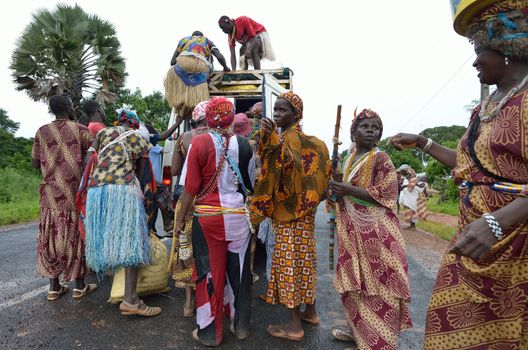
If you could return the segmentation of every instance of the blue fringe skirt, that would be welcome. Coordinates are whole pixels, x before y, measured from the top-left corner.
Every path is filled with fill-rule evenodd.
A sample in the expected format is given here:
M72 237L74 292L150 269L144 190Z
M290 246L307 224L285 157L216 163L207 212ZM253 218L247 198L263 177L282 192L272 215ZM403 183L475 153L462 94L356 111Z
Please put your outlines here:
M149 264L150 258L150 243L142 194L138 182L126 185L111 184L89 188L87 196L85 225L86 229L86 258L88 266L97 273L120 267L136 267Z

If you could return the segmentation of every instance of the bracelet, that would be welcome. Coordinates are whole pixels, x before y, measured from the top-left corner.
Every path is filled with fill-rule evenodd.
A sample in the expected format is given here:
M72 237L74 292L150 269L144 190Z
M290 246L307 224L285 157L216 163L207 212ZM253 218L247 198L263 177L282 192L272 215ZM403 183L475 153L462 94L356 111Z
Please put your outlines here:
M494 235L499 241L503 239L504 237L502 229L500 225L494 216L489 213L485 213L481 215L483 216L488 224L490 229Z
M426 145L422 148L423 153L424 152L427 152L431 147L433 143L433 141L430 137L429 139L428 137Z

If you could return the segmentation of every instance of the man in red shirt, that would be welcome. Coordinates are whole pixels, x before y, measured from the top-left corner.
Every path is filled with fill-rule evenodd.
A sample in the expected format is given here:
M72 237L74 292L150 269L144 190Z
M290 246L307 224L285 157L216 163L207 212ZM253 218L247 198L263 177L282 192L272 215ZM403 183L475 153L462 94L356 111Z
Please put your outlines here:
M231 52L231 65L233 70L236 70L236 59L235 46L237 41L242 45L240 49L241 68L247 69L248 65L248 60L251 59L255 70L261 70L260 60L266 58L272 61L275 59L268 34L265 27L261 24L248 17L244 16L232 19L227 16L222 16L219 20L219 25L223 32L228 34L228 39Z
M104 123L106 116L103 110L97 102L91 100L86 102L83 109L86 115L89 119L88 128L94 137L96 136L98 132L106 127Z

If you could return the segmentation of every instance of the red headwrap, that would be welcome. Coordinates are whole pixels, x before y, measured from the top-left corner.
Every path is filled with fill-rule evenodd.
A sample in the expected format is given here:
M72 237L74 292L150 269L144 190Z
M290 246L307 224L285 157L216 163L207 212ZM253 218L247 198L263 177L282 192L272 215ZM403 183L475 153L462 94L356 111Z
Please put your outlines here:
M210 99L205 111L206 115L206 119L208 127L212 129L225 129L229 128L232 124L234 119L234 106L230 101L223 97L214 97Z
M352 134L357 126L357 125L361 120L366 119L373 118L377 120L380 128L380 134L379 136L380 140L383 132L383 126L382 121L379 115L374 111L370 109L364 109L358 114L356 114L357 108L354 112L354 118L352 122L351 128L351 132Z

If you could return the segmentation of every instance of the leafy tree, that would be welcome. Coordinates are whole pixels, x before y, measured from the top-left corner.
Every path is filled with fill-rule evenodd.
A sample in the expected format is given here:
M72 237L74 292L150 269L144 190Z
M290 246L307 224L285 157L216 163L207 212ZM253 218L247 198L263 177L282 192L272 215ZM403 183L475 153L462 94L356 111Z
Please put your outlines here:
M0 129L12 134L16 133L16 132L19 128L20 124L10 119L9 118L6 110L0 108Z
M6 111L0 108L0 168L11 167L27 172L34 172L34 170L31 166L31 152L33 141L33 139L28 139L21 137L15 137L15 133L19 127L19 123L15 122L9 118Z
M17 84L17 90L25 90L33 100L46 102L52 95L67 93L71 98L77 112L79 112L82 96L88 94L95 95L96 100L103 104L115 101L116 97L115 92L124 84L125 72L125 63L120 51L120 43L116 36L115 28L111 23L96 16L88 14L79 6L58 5L56 9L52 11L46 9L40 10L33 14L33 20L24 30L17 42L13 52L10 67L14 80Z
M144 123L150 123L160 132L161 132L167 129L171 109L165 99L164 95L160 92L156 91L149 95L143 97L141 89L137 88L133 92L129 89L122 89L118 92L116 102L114 106L109 106L104 109L107 116L106 124L110 125L115 119L115 110L126 104L136 111L140 119Z

